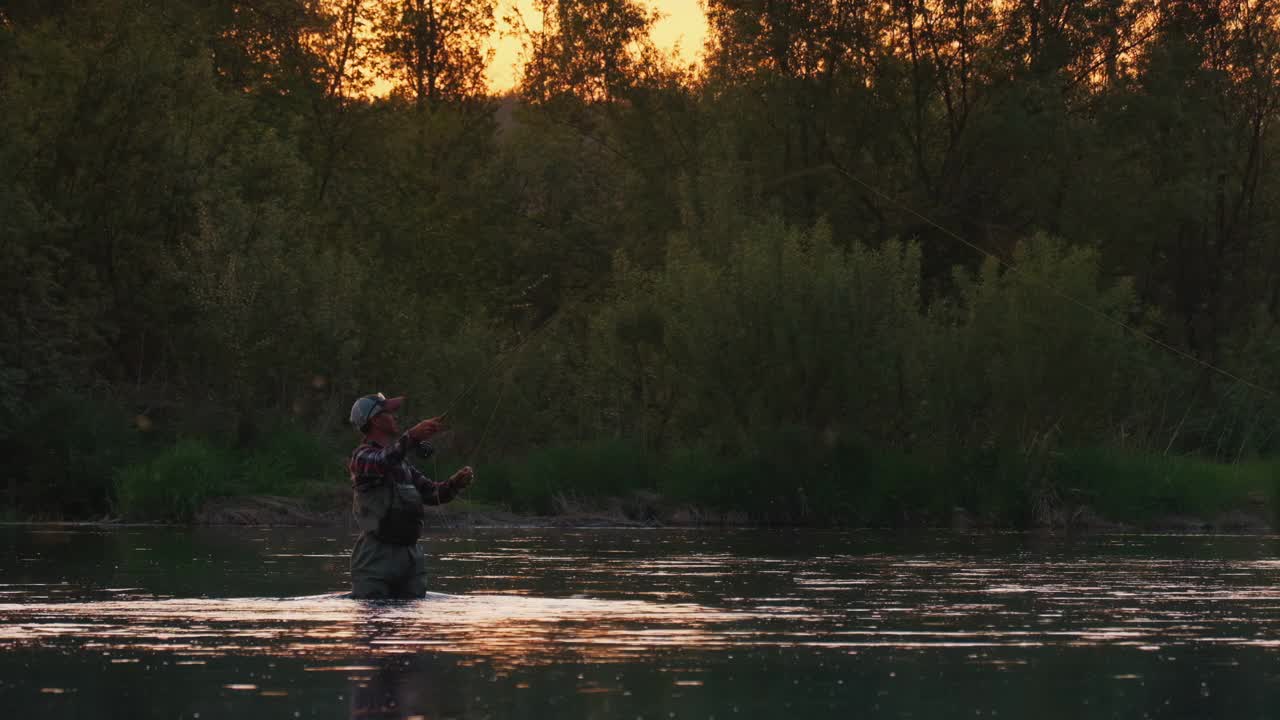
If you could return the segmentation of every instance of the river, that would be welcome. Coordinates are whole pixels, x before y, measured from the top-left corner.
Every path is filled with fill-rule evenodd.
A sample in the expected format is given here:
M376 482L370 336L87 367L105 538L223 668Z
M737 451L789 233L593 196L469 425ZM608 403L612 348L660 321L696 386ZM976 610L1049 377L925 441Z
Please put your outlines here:
M464 530L425 537L436 594L422 601L376 604L344 599L350 534L316 529L11 526L0 529L0 716L20 718L625 718L1265 718L1280 707L1280 537L1105 535L1071 538L1018 534L884 533L771 530Z

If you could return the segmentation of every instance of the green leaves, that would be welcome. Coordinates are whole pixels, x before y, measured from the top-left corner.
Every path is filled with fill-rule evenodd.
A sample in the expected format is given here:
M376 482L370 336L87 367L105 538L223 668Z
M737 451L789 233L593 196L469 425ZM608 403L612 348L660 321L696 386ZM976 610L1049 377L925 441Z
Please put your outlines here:
M396 78L398 91L420 106L479 99L486 95L485 69L494 56L488 40L495 30L495 0L395 0L378 5L373 27L381 54L380 61L388 76Z
M375 389L410 393L431 414L549 316L558 322L519 359L482 385L456 417L460 454L496 419L484 455L516 457L533 447L627 441L649 453L691 448L714 457L761 457L786 429L798 447L834 447L846 441L910 451L1035 450L1077 443L1208 454L1234 460L1276 450L1276 403L1124 332L1116 319L1269 388L1277 387L1276 143L1278 4L1234 5L1208 16L1187 5L1085 0L1064 16L1042 4L711 1L708 66L679 69L647 39L654 13L631 0L540 2L547 22L526 29L525 85L510 98L486 98L481 78L495 6L490 0L365 2L100 0L72 5L25 2L4 11L0 31L0 440L11 453L25 446L25 413L61 387L120 402L122 417L169 413L169 439L187 425L250 452L280 415L317 434L337 433L350 398ZM45 510L59 502L30 476L10 496ZM1017 273L984 261L933 222L1017 263ZM103 508L107 473L92 473L95 498L67 506ZM90 471L67 449L51 450L64 474ZM370 96L375 67L397 86L388 98ZM293 471L269 458L256 476Z

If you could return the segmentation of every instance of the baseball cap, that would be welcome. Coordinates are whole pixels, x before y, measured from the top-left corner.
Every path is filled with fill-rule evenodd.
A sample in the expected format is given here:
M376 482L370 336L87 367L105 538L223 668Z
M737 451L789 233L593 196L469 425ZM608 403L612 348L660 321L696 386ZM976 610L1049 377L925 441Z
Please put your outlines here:
M394 412L400 408L404 400L403 396L388 398L381 393L369 394L356 400L351 409L349 421L357 429L363 431L372 418L382 412Z

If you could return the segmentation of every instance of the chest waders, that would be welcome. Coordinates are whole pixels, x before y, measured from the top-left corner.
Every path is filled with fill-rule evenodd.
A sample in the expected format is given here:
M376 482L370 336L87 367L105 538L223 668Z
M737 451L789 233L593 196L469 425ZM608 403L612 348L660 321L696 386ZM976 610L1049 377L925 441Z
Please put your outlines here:
M366 476L358 479L355 485L354 508L357 523L362 531L352 555L352 572L353 598L372 598L421 597L426 589L424 553L417 543L424 525L425 510L419 490L410 482L397 482L385 476Z
M355 511L357 522L361 530L372 535L382 542L395 545L411 545L417 542L424 525L425 509L420 491L410 482L397 482L389 478L380 476L367 476L357 479L355 497Z

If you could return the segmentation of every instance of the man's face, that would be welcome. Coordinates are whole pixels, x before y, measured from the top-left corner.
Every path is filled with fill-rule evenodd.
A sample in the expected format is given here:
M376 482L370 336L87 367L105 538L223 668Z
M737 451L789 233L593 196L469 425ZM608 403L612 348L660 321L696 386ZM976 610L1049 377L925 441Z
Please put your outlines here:
M373 417L370 422L373 429L387 434L394 435L400 432L398 424L398 420L394 412L387 411L383 411Z

